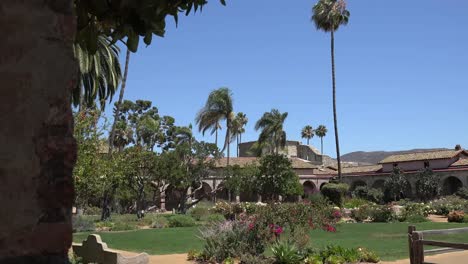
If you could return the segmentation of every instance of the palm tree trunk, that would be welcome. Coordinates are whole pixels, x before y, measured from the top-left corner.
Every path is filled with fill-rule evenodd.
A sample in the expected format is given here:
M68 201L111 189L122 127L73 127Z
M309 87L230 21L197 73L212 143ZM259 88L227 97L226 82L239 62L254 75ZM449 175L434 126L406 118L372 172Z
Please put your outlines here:
M218 122L216 123L215 136L215 145L218 146Z
M339 146L338 128L337 124L336 97L336 88L335 73L335 69L334 48L334 31L332 28L331 35L331 51L332 73L332 77L333 99L333 109L334 127L335 135L336 151L338 166L338 177L340 181L342 180L341 163L340 151Z
M307 145L309 145L309 138L307 138Z
M321 153L323 156L323 137L320 137L321 141Z
M109 153L112 154L114 138L115 136L115 130L118 117L120 113L120 108L122 103L125 90L128 72L129 61L130 57L130 50L127 48L125 65L124 74L122 81L121 88L118 101L116 105L116 110L114 116L114 120L111 131L109 139Z
M236 145L237 157L239 157L239 135L236 135Z

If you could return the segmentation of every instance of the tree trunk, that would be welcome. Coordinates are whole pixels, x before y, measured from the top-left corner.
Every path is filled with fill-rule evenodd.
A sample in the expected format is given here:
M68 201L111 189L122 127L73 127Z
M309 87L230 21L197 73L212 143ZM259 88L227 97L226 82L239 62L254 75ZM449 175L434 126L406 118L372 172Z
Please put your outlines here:
M130 51L127 47L125 64L124 75L122 81L121 88L118 101L116 105L116 107L114 115L114 120L110 134L109 141L109 153L112 154L114 138L115 138L115 130L119 114L120 114L120 110L123 99L126 86L128 71L129 62L130 56Z
M321 153L323 156L323 137L320 137L321 141Z
M76 18L73 14L73 2L68 0L44 1L25 1L1 0L0 31L2 35L0 62L0 119L3 123L0 127L0 200L2 204L0 208L0 263L69 263L67 253L72 241L71 210L74 198L74 191L72 173L76 158L76 143L73 137L73 119L71 105L71 96L78 80L78 66L73 53L73 44L76 28Z
M217 121L216 125L215 134L215 145L218 146L218 127L219 125Z
M307 145L309 145L309 138L307 138Z
M239 157L239 135L236 135L236 145L237 157Z
M331 35L331 51L332 73L332 79L333 101L333 109L334 127L335 135L336 151L338 167L338 177L341 183L342 178L341 163L340 151L339 146L338 127L337 122L336 98L336 88L335 73L335 69L334 48L334 31L332 28Z

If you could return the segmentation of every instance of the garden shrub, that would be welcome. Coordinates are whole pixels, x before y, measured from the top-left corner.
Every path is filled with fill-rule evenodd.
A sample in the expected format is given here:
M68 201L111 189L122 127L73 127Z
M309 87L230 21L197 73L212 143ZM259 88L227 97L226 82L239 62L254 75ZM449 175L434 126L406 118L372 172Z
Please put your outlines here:
M262 255L243 254L240 257L240 263L243 264L272 264L273 262L274 261Z
M137 226L133 224L126 222L115 222L113 226L111 227L111 231L122 231L133 230L137 229Z
M196 206L196 207L189 209L188 214L196 220L199 221L203 218L209 215L210 213L209 208L208 208L201 206Z
M214 213L216 214L211 214L206 216L201 220L203 220L209 223L214 222L222 222L226 220L224 216L225 215Z
M417 177L416 175L415 189L417 197L423 201L427 201L434 198L438 196L440 192L439 182L440 180L438 176L431 171L433 170L427 168L418 172Z
M349 185L342 183L327 183L322 187L321 192L321 193L333 203L338 206L342 207L344 197L347 192L349 188Z
M468 200L463 199L457 196L447 196L440 199L432 201L429 204L434 213L438 215L447 215L449 212L454 211L468 211Z
M101 215L102 211L102 209L98 207L85 207L83 213L86 215Z
M425 222L427 221L426 217L432 212L430 206L422 203L419 203L407 202L405 206L403 208L398 216L398 220L401 222L408 222L412 223Z
M95 230L95 226L94 222L91 218L84 216L79 215L77 216L73 216L72 219L72 224L73 232L80 232L93 231Z
M271 248L272 253L275 259L275 263L280 264L295 264L299 263L303 260L303 256L299 251L297 247L292 243L284 241L282 241L274 244Z
M468 223L468 214L465 214L464 216L463 223Z
M351 218L352 218L358 222L362 222L366 220L371 218L372 214L372 209L371 205L366 204L368 205L363 205L358 208L352 210L351 213Z
M156 216L152 218L151 228L155 228L159 229L161 228L165 228L169 227L169 222L167 218L163 216Z
M404 222L413 223L417 223L428 222L429 220L425 217L421 215L409 215L403 220L401 221Z
M393 209L392 210L391 206L383 205L385 206L373 206L371 212L372 223L373 222L390 222L395 219L395 215Z
M364 205L368 205L369 203L370 202L366 200L361 198L349 198L351 199L346 199L343 204L343 207L346 208L350 208L350 209L354 208L358 208Z
M221 202L217 202L211 210L216 213L218 213L224 215L226 219L230 219L233 220L237 214L244 212L244 207L240 204L234 203L230 203L223 201L219 201Z
M465 216L463 211L452 211L447 215L448 219L448 222L453 222L462 223L464 220L464 216Z
M459 188L456 193L457 196L464 199L468 199L468 188L466 187L461 187L463 188Z
M204 259L203 252L199 250L192 249L188 251L187 256L187 260L190 261L203 261Z
M384 194L382 190L374 188L369 188L366 186L359 186L353 191L352 196L356 198L359 198L376 203L382 203L384 196Z
M101 221L96 223L95 222L95 226L97 230L102 231L107 231L112 230L113 226L114 228L115 223L110 221Z
M377 263L381 260L375 253L364 248L344 248L340 246L334 245L329 245L324 249L314 253L309 254L305 259L303 263L309 264L336 263L340 264L349 263L355 263L364 262L373 263Z
M197 224L195 220L195 219L190 216L186 215L176 215L169 217L168 221L169 223L169 227L189 227L196 226Z

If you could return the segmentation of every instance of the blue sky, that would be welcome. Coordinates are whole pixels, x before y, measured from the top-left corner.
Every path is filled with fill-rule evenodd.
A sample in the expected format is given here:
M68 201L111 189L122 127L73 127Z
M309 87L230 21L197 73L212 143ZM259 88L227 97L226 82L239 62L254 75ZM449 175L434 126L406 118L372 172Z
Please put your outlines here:
M225 8L215 0L211 0L201 13L180 18L178 28L169 20L165 38L154 38L151 46L140 45L137 54L132 54L125 98L151 100L159 109L161 114L174 116L178 125L194 123L195 114L203 106L210 91L223 86L233 90L235 111L245 112L249 119L244 140L255 140L259 134L254 130L254 124L264 112L275 108L290 113L284 125L289 140L301 140L300 131L303 126L325 124L330 131L324 139L324 153L335 157L334 147L331 90L330 35L317 31L310 20L312 5L317 1L307 0L282 1L272 0L229 0ZM454 147L456 143L468 148L468 19L468 0L396 0L392 1L356 0L347 2L351 15L349 24L336 33L336 55L338 118L342 154L354 151L391 150L437 147ZM311 143L319 147L319 138L314 138ZM213 141L214 137L206 135L203 140ZM125 52L121 53L123 63Z

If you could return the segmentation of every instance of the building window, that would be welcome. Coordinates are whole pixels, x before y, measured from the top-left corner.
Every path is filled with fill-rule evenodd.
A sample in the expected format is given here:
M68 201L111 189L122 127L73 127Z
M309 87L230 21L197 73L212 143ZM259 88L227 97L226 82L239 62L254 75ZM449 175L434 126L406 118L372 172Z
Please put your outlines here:
M430 161L425 161L424 164L424 168L429 168L430 167L429 162Z

